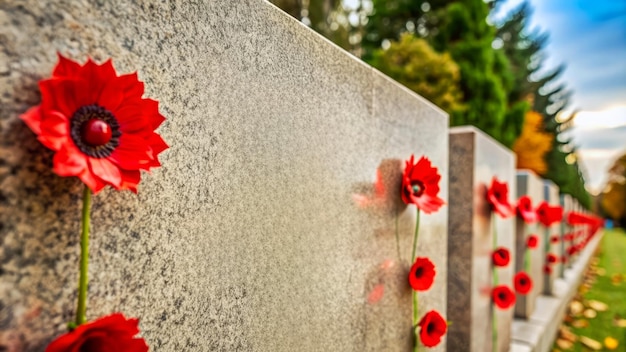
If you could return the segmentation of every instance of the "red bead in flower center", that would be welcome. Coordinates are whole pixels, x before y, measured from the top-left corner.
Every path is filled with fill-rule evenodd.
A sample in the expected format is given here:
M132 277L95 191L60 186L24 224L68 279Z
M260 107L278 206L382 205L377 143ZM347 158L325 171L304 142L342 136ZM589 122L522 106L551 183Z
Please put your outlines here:
M112 136L112 129L110 125L104 121L99 119L91 119L84 124L81 132L81 136L84 142L92 146L101 146L107 144L111 140Z

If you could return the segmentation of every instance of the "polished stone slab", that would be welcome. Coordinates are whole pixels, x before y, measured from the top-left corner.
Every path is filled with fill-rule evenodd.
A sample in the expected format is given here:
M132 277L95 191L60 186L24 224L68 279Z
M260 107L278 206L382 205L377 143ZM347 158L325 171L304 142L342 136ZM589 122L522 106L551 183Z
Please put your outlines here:
M140 318L141 333L153 351L409 351L414 341L411 326L411 293L407 283L411 239L415 223L415 208L388 208L397 201L402 162L412 154L428 156L441 173L440 196L448 203L448 118L440 109L358 60L264 0L146 1L3 0L0 10L0 299L2 308L0 335L21 336L16 351L43 351L54 336L66 331L66 324L74 315L82 184L75 178L58 178L50 170L52 156L17 116L40 102L38 80L49 77L59 52L83 63L90 56L100 63L111 57L119 73L136 72L145 83L146 97L157 99L166 121L158 131L171 148L161 154L162 167L144 175L138 195L107 189L93 198L88 320L117 311ZM446 318L447 208L421 218L419 252L434 261L438 273L432 288L420 296L420 312L436 309ZM384 173L388 197L365 204L354 199L372 199L377 169ZM401 246L399 256L396 247L396 216ZM433 351L445 351L445 341Z
M544 245L546 255L543 256L542 260L545 267L550 268L550 270L544 272L543 279L544 277L543 293L547 295L553 295L554 281L559 275L562 269L563 264L560 260L555 263L548 263L546 258L549 253L553 254L558 258L563 258L563 247L561 243L563 240L560 229L562 221L554 224L547 228L542 226ZM544 200L552 206L560 206L560 198L558 186L549 180L543 180L543 192Z
M564 277L565 268L571 268L572 263L571 262L569 254L567 253L567 249L571 241L567 241L565 237L570 235L574 232L574 228L566 221L567 214L574 210L574 204L573 199L570 195L566 194L560 194L560 204L563 209L564 219L561 223L561 240L560 242L561 246L560 251L563 253L561 259L562 266L560 268L559 277Z
M545 245L546 241L542 232L543 226L537 223L525 223L521 217L517 215L515 236L516 240L515 251L515 273L522 272L526 272L530 277L533 283L533 287L529 293L525 295L517 293L515 307L515 317L522 318L527 318L532 314L535 309L535 302L536 298L544 289L544 279L543 266L545 254ZM543 180L531 171L527 170L518 170L516 176L516 200L525 195L531 198L533 208L536 207L543 198ZM538 239L537 247L533 249L527 248L527 240L531 236L536 236Z
M455 127L450 130L450 164L449 173L450 187L448 249L448 317L453 322L448 331L448 351L492 351L492 325L494 313L491 297L491 290L493 283L491 254L493 250L494 236L497 236L497 243L510 249L514 262L515 251L514 232L515 218L503 219L491 214L486 198L486 191L494 176L509 185L509 198L513 203L515 190L515 158L514 154L474 127ZM513 313L513 308L504 311L496 310L497 328L497 351L508 351L510 343L511 324ZM498 270L499 283L513 287L513 265Z

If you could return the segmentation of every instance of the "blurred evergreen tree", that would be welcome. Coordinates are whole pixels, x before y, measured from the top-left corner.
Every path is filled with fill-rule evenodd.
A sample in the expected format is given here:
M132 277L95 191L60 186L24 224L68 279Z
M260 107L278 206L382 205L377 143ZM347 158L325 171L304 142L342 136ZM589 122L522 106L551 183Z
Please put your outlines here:
M548 40L548 34L538 32L528 33L528 20L531 14L531 7L525 2L512 12L504 22L497 29L497 40L509 60L512 74L515 82L508 92L509 102L516 102L513 106L526 102L532 104L532 110L540 113L543 118L543 128L545 132L554 136L552 146L544 157L547 168L539 174L545 178L549 179L559 186L561 193L570 194L588 209L591 205L591 199L584 186L584 179L579 165L576 158L575 147L571 140L564 138L565 132L570 126L575 114L559 119L568 105L571 94L563 84L557 86L557 82L564 70L564 66L558 67L550 72L540 75L539 71L543 68L544 59L542 52Z
M434 51L426 41L408 33L404 33L398 41L391 42L390 46L387 50L379 49L373 52L372 65L412 90L416 92L444 110L449 112L463 109L461 92L459 88L460 78L460 71L458 66L447 53L441 54Z
M459 108L449 109L451 125L474 125L510 148L521 131L525 114L528 108L526 103L509 105L506 92L513 87L514 80L512 76L508 60L502 51L493 49L492 44L495 38L495 28L486 22L490 11L490 4L482 0L439 0L423 1L401 0L372 0L373 10L368 19L363 40L364 59L376 66L377 62L373 59L374 53L382 47L386 48L394 41L398 41L401 35L406 32L427 40L439 53L448 53L459 66L461 75L460 88L463 98Z
M626 226L626 154L624 154L618 158L609 170L607 184L604 190L600 196L601 198L600 202L602 210L606 214L619 225Z

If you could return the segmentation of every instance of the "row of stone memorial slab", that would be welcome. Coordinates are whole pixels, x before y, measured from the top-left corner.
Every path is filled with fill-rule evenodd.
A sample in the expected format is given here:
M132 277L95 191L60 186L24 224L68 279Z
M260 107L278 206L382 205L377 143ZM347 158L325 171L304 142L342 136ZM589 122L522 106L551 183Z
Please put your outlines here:
M550 181L542 179L531 171L515 169L515 154L473 127L458 127L450 129L449 192L449 214L456 214L448 217L448 282L447 319L453 322L448 328L447 351L545 351L550 349L556 330L555 325L560 323L566 302L572 296L555 289L563 279L574 287L582 274L582 270L567 274L576 266L584 267L597 241L601 221L593 216L568 194L560 194L558 187ZM507 184L512 205L530 202L533 216L525 216L518 206L517 215L506 218L497 216L490 210L486 200L486 192L494 180ZM512 307L496 307L492 288L499 284L508 286L517 293ZM530 323L534 314L540 313L553 315L534 325ZM511 262L501 262L494 255L499 248ZM542 306L546 297L558 307L551 310ZM538 312L538 305L550 312ZM572 293L572 287L560 290ZM565 280L568 275L576 276L571 280Z

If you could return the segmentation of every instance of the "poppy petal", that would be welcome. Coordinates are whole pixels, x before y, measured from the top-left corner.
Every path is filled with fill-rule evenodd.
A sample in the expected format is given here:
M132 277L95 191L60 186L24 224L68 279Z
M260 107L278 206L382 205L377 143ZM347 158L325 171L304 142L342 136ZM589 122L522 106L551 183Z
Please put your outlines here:
M41 134L41 110L40 106L30 107L25 113L23 113L20 117L34 133L38 135Z
M53 170L57 175L65 177L72 176L77 176L84 172L88 168L87 157L71 144L66 144L57 152L56 152L53 158Z
M89 158L89 165L92 172L98 177L104 181L112 185L117 189L121 186L122 180L122 176L120 171L118 167L106 158Z
M141 174L139 170L126 170L120 169L121 174L122 176L122 180L121 184L120 189L126 189L130 190L135 193L137 193L137 187L140 181Z
M54 76L62 77L63 76L74 76L78 72L80 68L79 64L63 56L57 52L57 54L59 61L55 67L52 74Z

